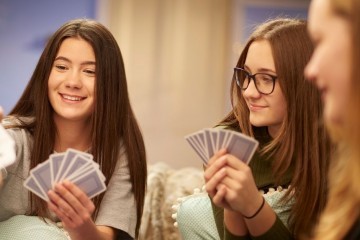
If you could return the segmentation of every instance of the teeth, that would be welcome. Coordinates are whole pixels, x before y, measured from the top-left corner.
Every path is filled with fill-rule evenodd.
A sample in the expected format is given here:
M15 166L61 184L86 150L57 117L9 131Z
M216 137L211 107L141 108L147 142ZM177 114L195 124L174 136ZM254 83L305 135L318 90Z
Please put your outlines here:
M68 100L75 101L79 101L83 98L79 97L71 96L63 95L63 99L64 98Z

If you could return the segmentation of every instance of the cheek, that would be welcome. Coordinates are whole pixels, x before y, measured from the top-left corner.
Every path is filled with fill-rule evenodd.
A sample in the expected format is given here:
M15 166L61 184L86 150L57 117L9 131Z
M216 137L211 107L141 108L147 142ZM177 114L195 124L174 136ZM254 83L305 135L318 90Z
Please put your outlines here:
M328 64L328 67L323 70L324 81L326 89L327 89L330 96L335 98L334 101L337 101L341 99L339 98L344 98L349 95L350 83L350 74L349 63L344 60L339 54L338 57L339 61L336 63L332 64Z
M351 93L351 87L350 78L348 78L344 76L338 78L334 78L329 87L329 97L332 104L337 105L337 109L339 113L345 110L347 106L348 100L349 102L349 97Z
M287 113L287 108L285 103L285 99L282 99L279 103L277 107L276 115L277 115L276 117L282 121L285 117Z
M287 111L286 100L281 91L280 91L276 93L278 94L277 95L273 102L273 107L275 110L273 114L274 114L274 117L280 121L283 121L287 113Z
M53 72L55 71L51 71L51 72L48 79L48 89L50 90L56 88L58 86L60 81L59 76L55 73Z
M323 63L322 70L325 76L330 80L335 83L345 80L349 79L350 66L351 60L350 55L351 55L349 46L348 42L344 41L339 42L333 41L327 45L327 47L324 51L322 61Z
M87 85L87 89L88 89L90 95L92 95L95 99L95 84L96 84L95 80L90 80L92 81L88 81Z
M55 87L55 82L53 76L50 74L47 84L48 88L48 92L49 96L51 96L51 92Z

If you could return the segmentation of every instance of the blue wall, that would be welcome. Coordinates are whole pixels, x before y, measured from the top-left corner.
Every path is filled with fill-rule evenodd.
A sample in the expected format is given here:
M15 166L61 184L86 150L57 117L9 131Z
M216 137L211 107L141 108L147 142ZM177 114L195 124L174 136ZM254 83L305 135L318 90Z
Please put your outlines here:
M280 17L298 18L303 19L307 19L308 7L283 7L261 6L246 6L244 10L245 16L244 15L245 23L245 27L242 42L246 42L247 38L251 35L256 25L257 25L269 19Z
M71 19L78 18L95 18L95 6L96 0L63 0L59 1L51 0L0 0L0 104L4 109L6 114L10 111L22 93L26 85L30 78L48 37L59 27L65 22Z

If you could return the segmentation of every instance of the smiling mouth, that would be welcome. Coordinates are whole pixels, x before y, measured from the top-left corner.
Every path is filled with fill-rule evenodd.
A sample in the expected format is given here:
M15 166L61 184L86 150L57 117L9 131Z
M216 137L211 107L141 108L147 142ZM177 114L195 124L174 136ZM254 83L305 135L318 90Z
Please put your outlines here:
M261 111L266 108L263 106L249 104L248 107L249 111L252 112L256 112Z
M265 106L255 105L251 104L247 105L250 107L248 108L260 109L265 108Z
M87 98L85 97L73 96L62 94L60 94L63 99L71 101L81 101Z

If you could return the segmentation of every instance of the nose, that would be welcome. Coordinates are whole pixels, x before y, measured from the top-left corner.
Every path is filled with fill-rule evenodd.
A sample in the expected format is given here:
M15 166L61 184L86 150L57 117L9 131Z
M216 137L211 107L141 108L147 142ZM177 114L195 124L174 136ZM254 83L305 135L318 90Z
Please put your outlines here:
M65 83L66 87L71 88L76 88L78 89L82 87L82 85L81 74L77 71L75 69L72 71L70 71L68 75Z
M257 89L255 85L255 83L253 79L252 79L249 84L247 88L246 89L243 93L244 97L249 98L259 98L261 95Z
M316 60L314 56L315 55L313 55L308 63L305 68L304 71L305 76L308 81L315 82L317 77L317 67Z

